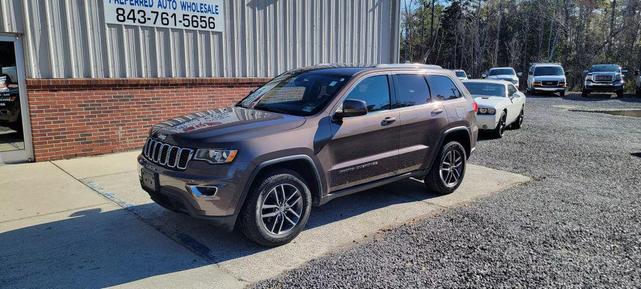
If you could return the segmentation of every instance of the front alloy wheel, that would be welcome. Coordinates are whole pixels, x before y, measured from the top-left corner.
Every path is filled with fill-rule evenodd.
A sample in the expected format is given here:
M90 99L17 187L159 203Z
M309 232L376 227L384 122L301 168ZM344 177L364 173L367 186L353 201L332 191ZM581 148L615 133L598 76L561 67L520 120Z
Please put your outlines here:
M268 173L258 180L249 193L238 218L238 227L247 238L261 245L271 247L282 245L291 241L303 230L308 220L311 209L311 193L304 179L297 173L291 170L279 169Z
M522 126L524 118L524 110L522 109L519 114L516 121L511 125L513 129L520 129Z
M264 198L260 208L262 224L264 229L276 236L285 235L291 231L300 221L303 209L302 195L299 189L289 183L285 183L274 187L267 194Z
M502 113L502 114L494 130L493 129L493 134L495 138L502 138L505 130L506 124L506 117L505 113Z

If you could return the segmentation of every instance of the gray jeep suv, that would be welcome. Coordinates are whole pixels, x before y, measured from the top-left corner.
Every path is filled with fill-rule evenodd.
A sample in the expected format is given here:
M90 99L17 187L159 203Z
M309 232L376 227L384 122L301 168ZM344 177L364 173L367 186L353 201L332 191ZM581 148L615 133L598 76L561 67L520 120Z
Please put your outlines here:
M465 173L466 161L475 147L478 132L475 119L476 104L456 76L446 70L412 64L364 67L320 66L289 71L276 77L249 95L233 107L203 111L166 121L154 126L138 160L141 185L155 202L168 209L213 221L230 229L236 227L249 239L266 246L276 246L289 242L302 231L309 217L312 206L325 204L332 199L410 177L422 178L429 190L442 194L452 193L461 183Z

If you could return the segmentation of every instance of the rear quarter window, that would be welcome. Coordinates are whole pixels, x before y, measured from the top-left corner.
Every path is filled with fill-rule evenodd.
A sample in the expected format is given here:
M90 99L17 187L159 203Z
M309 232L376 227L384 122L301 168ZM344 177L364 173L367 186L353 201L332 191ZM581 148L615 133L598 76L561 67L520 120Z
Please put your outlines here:
M431 93L431 97L432 97L438 100L447 100L456 99L462 97L461 93L454 83L449 77L441 75L431 75L426 77L427 82L429 86Z

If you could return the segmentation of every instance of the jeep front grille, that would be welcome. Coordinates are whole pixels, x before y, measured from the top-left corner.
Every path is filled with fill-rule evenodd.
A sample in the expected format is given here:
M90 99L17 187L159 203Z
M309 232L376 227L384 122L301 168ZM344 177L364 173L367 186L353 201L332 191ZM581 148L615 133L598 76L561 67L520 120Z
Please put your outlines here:
M193 154L193 150L188 148L183 148L165 143L149 138L143 148L143 155L150 161L154 163L168 168L185 169Z
M542 85L545 86L556 86L558 85L558 81L542 81Z

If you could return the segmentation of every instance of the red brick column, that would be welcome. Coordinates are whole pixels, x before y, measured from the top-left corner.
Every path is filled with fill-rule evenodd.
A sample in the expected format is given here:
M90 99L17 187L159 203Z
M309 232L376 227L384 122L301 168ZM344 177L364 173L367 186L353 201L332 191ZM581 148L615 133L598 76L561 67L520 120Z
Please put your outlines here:
M197 111L226 106L234 103L268 80L264 78L161 78L159 79L27 79L27 86L35 159L41 161L109 153L142 147L150 126L170 118Z

